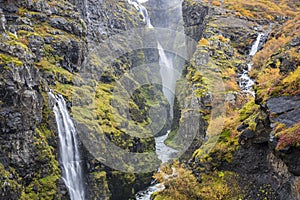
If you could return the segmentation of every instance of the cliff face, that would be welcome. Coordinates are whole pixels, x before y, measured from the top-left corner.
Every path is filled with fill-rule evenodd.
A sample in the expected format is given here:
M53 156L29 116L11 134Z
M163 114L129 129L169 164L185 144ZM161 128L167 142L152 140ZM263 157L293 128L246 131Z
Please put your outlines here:
M84 61L89 58L93 47L106 39L110 36L115 34L143 24L142 19L134 7L130 5L125 1L114 2L108 1L47 1L43 0L33 1L1 1L1 14L0 67L1 73L0 78L1 102L0 100L1 148L1 199L41 199L45 198L54 199L68 199L68 193L61 178L61 172L58 160L59 155L57 130L51 106L48 102L47 92L51 89L55 92L62 94L68 102L70 108L72 104L73 92L78 90L73 82L81 76L77 74L81 69ZM137 176L133 174L120 173L106 167L98 161L82 146L85 163L85 185L89 199L109 199L114 192L112 199L119 199L118 195L122 195L126 198L133 195L135 190L141 188L150 181L150 175ZM145 142L132 140L125 143L127 149L130 143L135 143L135 149L141 150L153 147L153 140ZM111 70L120 75L126 70L118 68L123 64L132 65L132 61L125 57ZM102 80L107 83L114 79L112 71L110 75L103 76ZM126 137L123 133L119 138L124 141Z
M1 40L1 134L1 198L8 199L48 198L57 199L65 195L67 191L60 178L60 171L57 156L58 151L55 126L51 109L48 105L46 93L49 89L49 85L54 85L56 81L65 83L69 81L67 77L72 72L77 71L82 62L85 49L84 35L86 31L79 14L74 6L67 2L27 1L1 1L1 15L2 19Z

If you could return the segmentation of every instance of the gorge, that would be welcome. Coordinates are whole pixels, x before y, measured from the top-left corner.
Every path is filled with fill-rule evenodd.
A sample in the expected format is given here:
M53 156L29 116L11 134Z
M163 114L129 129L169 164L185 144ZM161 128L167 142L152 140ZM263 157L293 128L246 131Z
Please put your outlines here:
M241 0L212 1L200 0L83 0L35 0L11 1L0 0L0 199L60 199L115 200L138 199L148 200L173 199L245 199L262 200L267 199L300 200L300 161L299 157L300 131L299 97L300 91L300 37L299 22L300 6L298 1L250 0L246 2Z

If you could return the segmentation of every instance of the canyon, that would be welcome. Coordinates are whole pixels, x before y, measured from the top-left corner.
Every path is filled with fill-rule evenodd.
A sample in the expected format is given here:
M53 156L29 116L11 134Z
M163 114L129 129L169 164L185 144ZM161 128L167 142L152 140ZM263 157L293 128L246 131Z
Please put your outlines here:
M137 199L157 200L164 199L278 199L300 200L300 160L299 156L300 132L299 96L300 92L300 58L299 3L295 1L277 3L273 0L244 2L239 0L217 1L187 0L118 0L83 0L40 0L8 1L0 0L0 188L0 199L81 199L114 200Z

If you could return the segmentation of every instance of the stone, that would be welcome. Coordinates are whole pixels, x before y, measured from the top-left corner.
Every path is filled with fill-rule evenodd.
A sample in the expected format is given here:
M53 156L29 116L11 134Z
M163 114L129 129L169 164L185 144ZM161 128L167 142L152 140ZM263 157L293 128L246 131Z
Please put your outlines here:
M274 115L275 113L275 117L271 117L274 122L279 122L284 124L288 127L290 127L299 121L300 121L300 95L296 95L298 96L294 96L288 97L289 96L276 97L272 98L267 101L267 106L269 109L271 114Z

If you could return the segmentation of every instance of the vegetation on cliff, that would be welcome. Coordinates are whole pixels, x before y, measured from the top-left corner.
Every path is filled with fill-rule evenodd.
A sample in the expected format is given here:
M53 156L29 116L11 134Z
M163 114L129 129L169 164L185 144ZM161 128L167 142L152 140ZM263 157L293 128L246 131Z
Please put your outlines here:
M227 94L235 94L235 99L227 101L227 115L225 121L225 126L216 144L203 144L207 145L215 145L209 153L205 152L200 148L195 151L188 165L180 165L180 170L190 175L177 178L163 179L165 170L154 177L166 185L166 189L154 195L154 199L191 199L194 195L202 199L239 199L246 198L255 199L296 198L299 193L299 188L295 190L283 188L278 189L280 182L285 179L281 174L276 174L277 180L273 182L260 179L261 176L271 177L265 170L276 171L283 170L288 178L289 185L294 188L297 184L290 173L298 174L294 162L299 163L296 158L299 146L299 121L290 127L283 123L275 123L275 129L271 128L273 121L284 120L278 113L270 113L265 102L271 103L269 99L283 96L287 98L299 96L299 45L299 5L297 1L282 1L278 4L274 1L250 1L226 0L223 5L221 1L187 1L192 10L196 5L209 6L214 14L208 15L206 21L203 36L200 40L195 55L197 55L197 51L205 49L205 53L210 52L212 61L217 65L224 79ZM237 75L248 60L247 56L252 43L256 40L251 36L257 34L257 31L266 33L267 40L260 50L254 57L252 62L254 67L250 73L255 82L255 98L243 95L237 85ZM198 180L193 187L195 190L190 193L177 189L188 179L193 183L195 176ZM291 171L270 167L275 162L286 165ZM197 84L197 79L190 75L186 77L194 84ZM270 155L278 155L279 150L281 160L277 160ZM169 174L179 166L169 166ZM299 109L299 105L291 108L290 110ZM280 150L291 150L286 154ZM267 33L271 23L272 31ZM224 11L223 8L229 9L233 11ZM189 68L187 74L193 73Z

